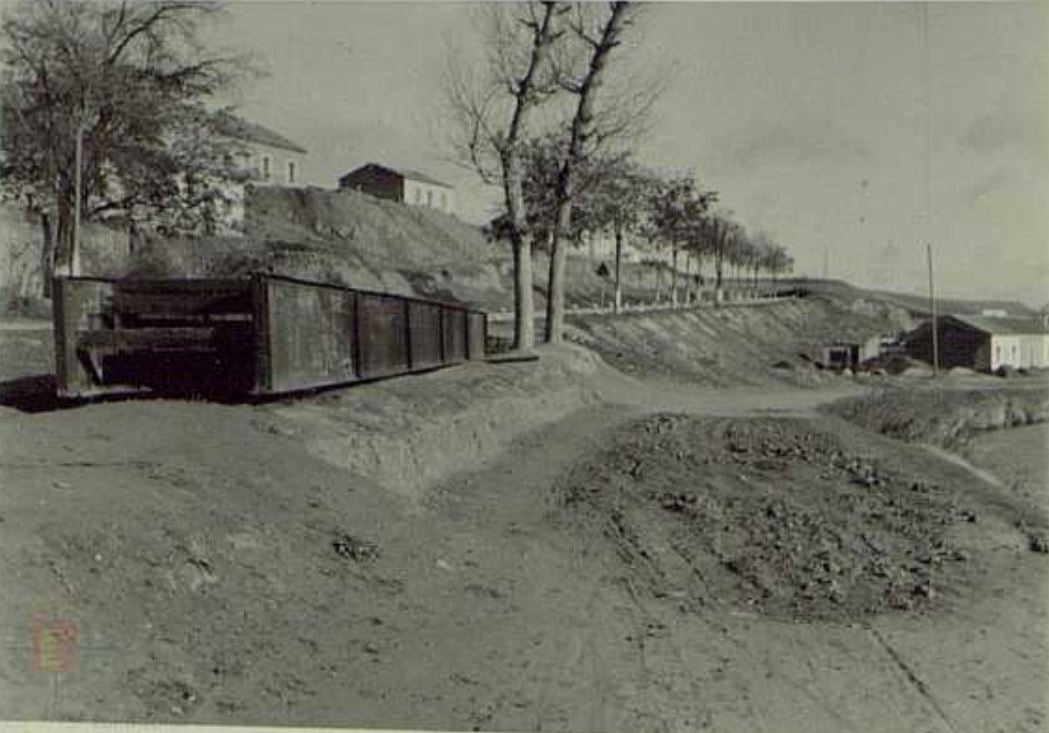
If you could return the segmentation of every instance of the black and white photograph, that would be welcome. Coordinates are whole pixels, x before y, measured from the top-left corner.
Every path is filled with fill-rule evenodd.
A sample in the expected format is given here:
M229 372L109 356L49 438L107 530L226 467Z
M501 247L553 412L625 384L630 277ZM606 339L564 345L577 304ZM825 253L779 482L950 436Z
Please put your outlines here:
M1049 733L1049 1L892 1L0 0L0 733L134 731L364 730L601 733Z

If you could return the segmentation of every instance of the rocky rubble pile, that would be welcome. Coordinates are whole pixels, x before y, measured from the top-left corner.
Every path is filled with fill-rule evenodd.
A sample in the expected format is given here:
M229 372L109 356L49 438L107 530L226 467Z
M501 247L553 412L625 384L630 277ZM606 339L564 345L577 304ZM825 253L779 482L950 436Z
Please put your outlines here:
M970 553L948 541L948 529L956 523L978 521L978 513L958 503L952 491L901 466L890 465L852 451L835 436L800 420L699 420L683 416L661 415L639 421L620 433L611 449L578 468L563 486L563 500L587 522L602 514L613 519L602 524L623 558L640 561L655 594L680 593L686 584L690 603L730 602L770 614L797 617L849 617L892 610L921 610L968 572ZM684 559L689 573L674 570Z

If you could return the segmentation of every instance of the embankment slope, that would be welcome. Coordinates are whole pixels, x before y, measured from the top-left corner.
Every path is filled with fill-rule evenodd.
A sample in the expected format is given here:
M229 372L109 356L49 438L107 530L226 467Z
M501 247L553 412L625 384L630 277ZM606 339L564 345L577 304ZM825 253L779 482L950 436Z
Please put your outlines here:
M719 386L781 382L816 385L833 378L816 371L811 362L820 344L843 340L859 341L892 330L892 320L882 316L859 313L832 299L810 297L777 303L656 313L636 313L620 316L585 316L569 318L569 338L595 351L616 368L630 374L666 376L709 386Z

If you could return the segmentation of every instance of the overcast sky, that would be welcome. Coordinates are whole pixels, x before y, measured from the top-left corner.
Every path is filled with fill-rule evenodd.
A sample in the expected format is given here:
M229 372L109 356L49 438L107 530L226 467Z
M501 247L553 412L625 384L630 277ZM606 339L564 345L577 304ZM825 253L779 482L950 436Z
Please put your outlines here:
M831 274L861 284L920 291L926 286L924 242L934 245L940 290L946 295L1020 298L1036 305L1049 300L1049 18L1048 3L660 3L647 9L634 62L640 66L673 60L679 70L660 105L657 121L638 157L663 170L691 169L749 229L765 229L794 253L800 274L820 274L826 252ZM451 163L439 130L443 58L448 43L473 44L470 3L281 2L240 0L215 36L254 53L270 75L246 86L237 99L244 115L292 138L310 150L305 175L314 184L331 187L339 174L370 160L418 168L457 186L464 218L482 221L495 201L470 172Z

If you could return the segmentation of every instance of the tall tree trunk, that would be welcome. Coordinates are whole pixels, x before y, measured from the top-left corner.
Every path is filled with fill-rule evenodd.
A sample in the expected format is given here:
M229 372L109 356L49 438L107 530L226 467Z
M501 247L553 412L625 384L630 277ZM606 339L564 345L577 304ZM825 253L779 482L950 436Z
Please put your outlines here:
M695 299L697 303L701 300L702 294L702 289L703 281L702 272L703 256L701 252L697 252L696 259L696 274L694 279L695 283Z
M51 299L52 294L51 279L53 274L55 243L55 233L51 215L46 210L41 212L42 243L40 267L42 291L43 298Z
M545 342L550 343L560 343L562 339L564 320L564 281L566 250L565 238L558 233L567 230L572 211L571 199L567 198L565 205L559 205L557 210L558 220L555 224L550 260L547 296Z
M578 90L578 103L572 120L568 150L558 175L556 197L557 205L552 246L547 310L546 342L558 343L562 340L564 315L564 247L562 241L565 232L569 231L575 191L576 168L584 162L587 154L586 145L593 132L595 112L594 105L596 93L602 82L609 56L619 42L618 38L626 24L630 2L612 2L609 16L602 28L600 38L593 47L587 72Z
M613 313L619 313L621 309L622 305L621 269L623 236L622 225L616 221L615 230L615 248L614 271L614 285L613 308Z
M535 340L534 329L534 302L531 248L527 239L519 235L512 237L515 288L514 297L514 310L515 328L513 348L517 350L529 350L534 347Z
M517 350L531 350L535 345L534 322L534 303L531 247L528 240L523 234L525 218L522 182L523 172L519 155L514 147L504 154L504 192L510 224L510 236L513 253L515 290L514 295L514 335L513 348Z
M73 248L73 205L74 207L72 185L67 176L63 175L60 180L57 204L57 224L55 234L55 241L53 274L57 276L68 276L72 274L74 253Z
M514 349L531 350L534 346L534 298L532 288L532 266L531 251L525 236L525 209L522 184L524 173L519 147L521 139L526 134L528 117L536 102L534 95L535 77L546 63L550 53L550 48L557 36L556 16L562 11L558 3L548 2L543 5L543 19L536 25L528 69L517 85L514 108L500 152L506 213L509 219L509 233L513 252L515 273L514 316L515 320Z
M671 279L671 305L677 305L678 299L677 257L678 255L678 249L675 243L672 247L672 253L670 273Z
M692 281L691 274L691 268L692 254L690 250L686 250L685 268L685 278L684 303L686 306L690 304L691 300Z

